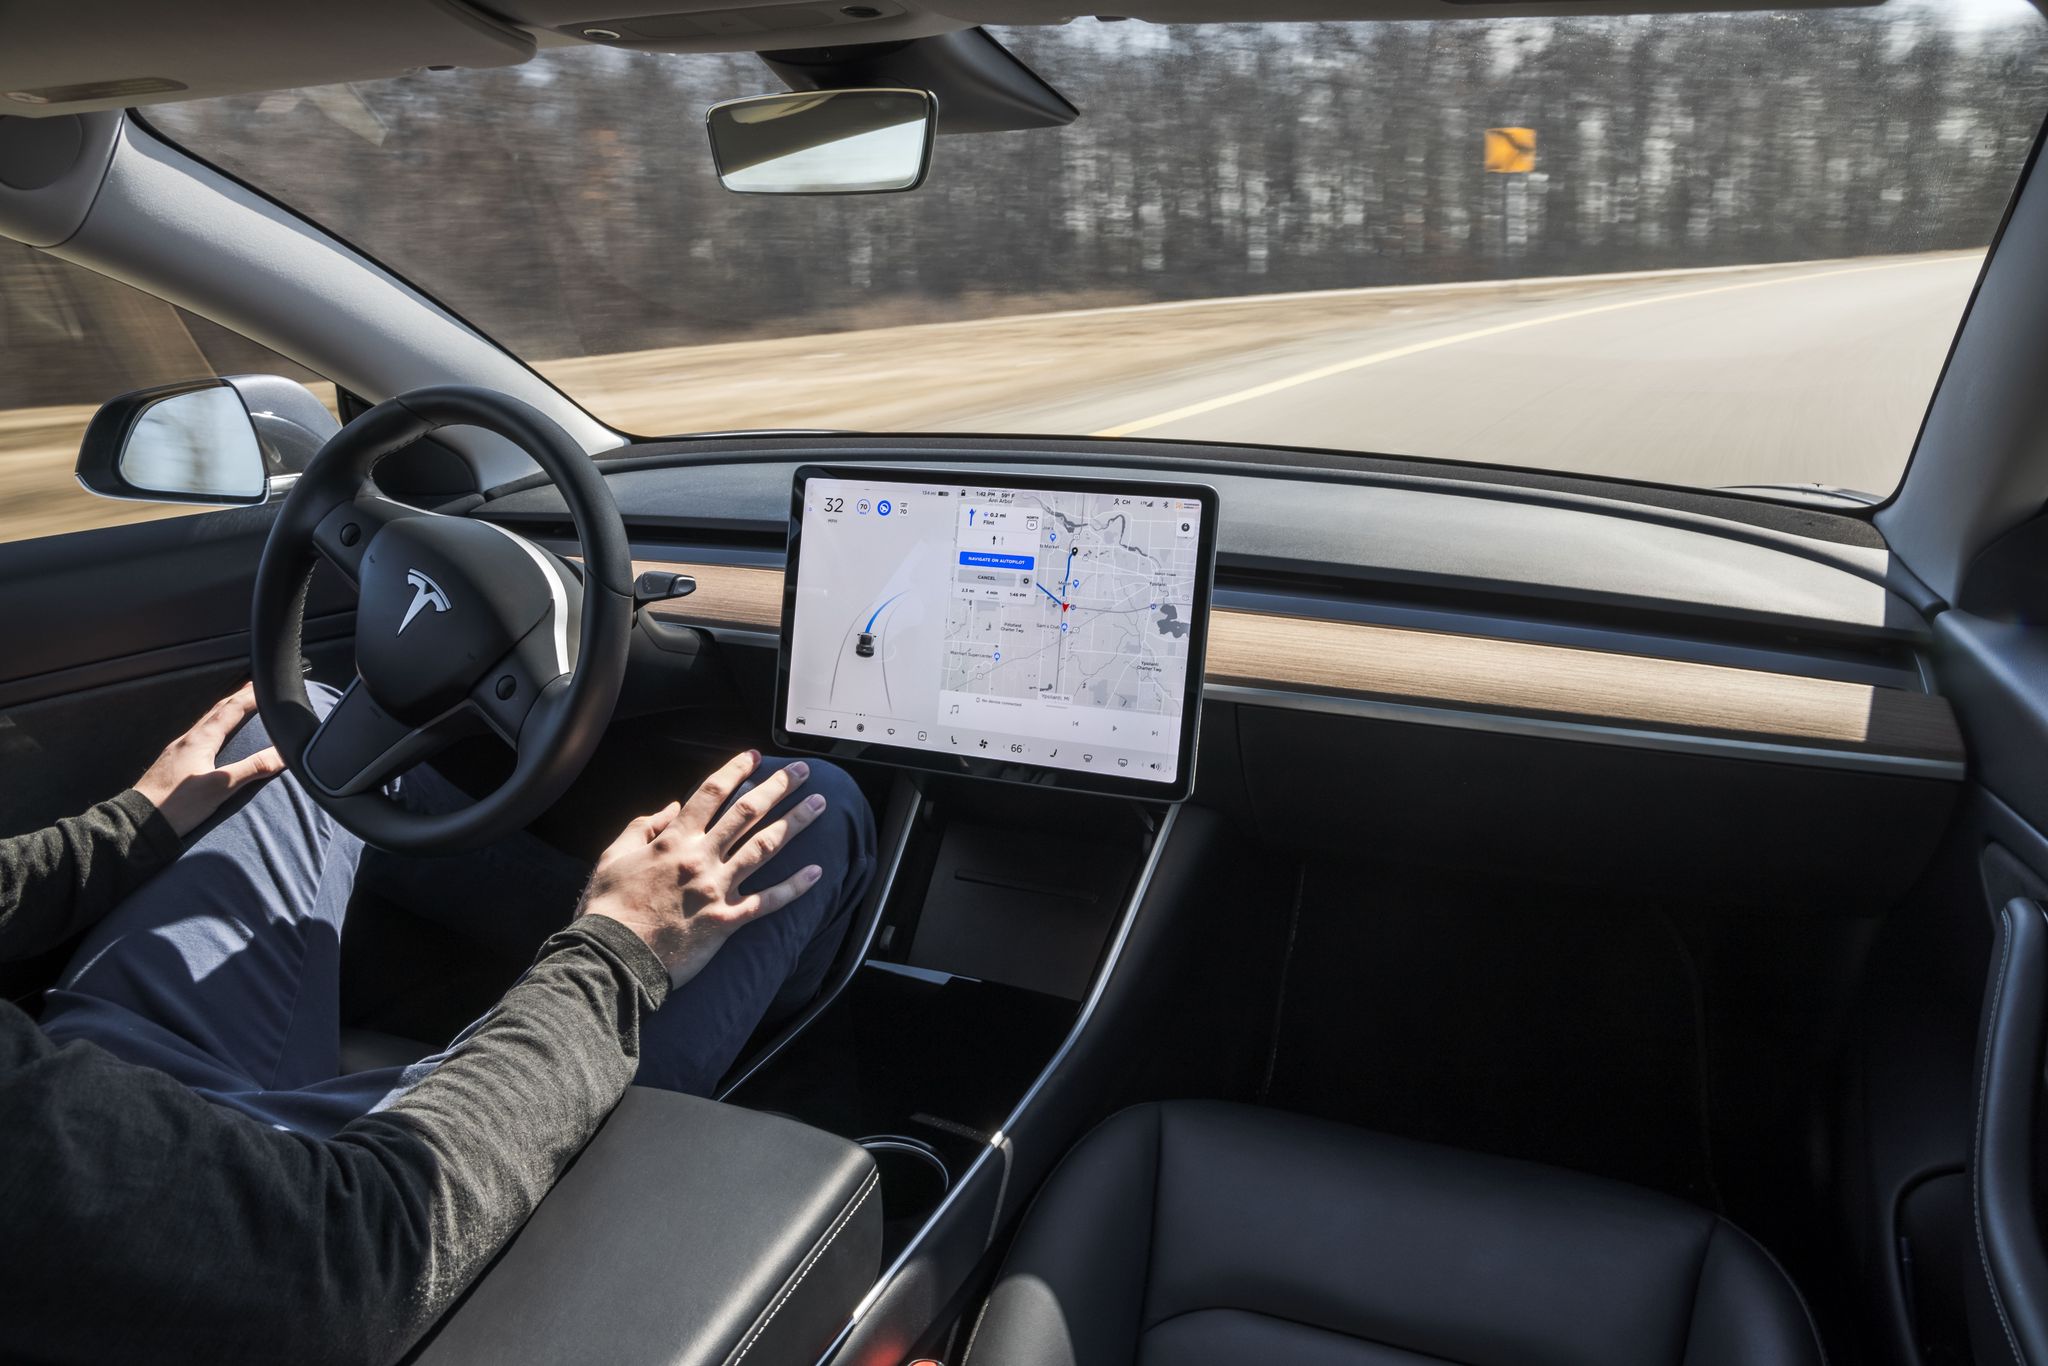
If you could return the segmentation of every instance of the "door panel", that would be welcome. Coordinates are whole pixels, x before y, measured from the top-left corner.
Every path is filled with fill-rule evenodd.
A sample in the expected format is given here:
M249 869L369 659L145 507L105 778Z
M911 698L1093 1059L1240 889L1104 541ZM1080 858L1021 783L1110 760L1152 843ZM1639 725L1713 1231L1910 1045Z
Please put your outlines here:
M248 617L253 573L275 511L260 507L0 544L0 772L0 834L35 828L112 794L134 779L166 741L190 724L207 704L246 679ZM353 598L337 577L322 573L308 608L307 645L321 676L346 675L352 653Z
M1865 967L1830 1178L1843 1198L1853 1246L1863 1358L1879 1366L1939 1366L2014 1361L2048 1365L2048 1255L2039 1193L2044 1060L2048 1060L2048 928L2039 909L2048 896L2048 617L2048 517L2018 528L1978 557L1952 603L1933 616L1932 670L1966 740L1969 784L1933 865L1886 918Z
M1985 993L1978 1116L1969 1172L1981 1263L1970 1300L1970 1331L1976 1362L2023 1366L2048 1360L2048 1255L2038 1213L2043 1062L2048 1056L2048 919L2040 902L2017 896L1998 909L1996 941Z
M2048 1049L2048 781L2048 633L2041 624L2042 584L2048 584L2048 519L2038 519L2007 535L1973 563L1955 603L1934 618L1934 669L1967 741L1971 785L1936 868L1893 919L1872 958L1844 1170L1869 1191L1867 1247L1889 1297L1880 1320L1894 1326L1874 1360L1932 1366L1958 1361L2048 1363L2048 1245L2042 1211L2043 1069Z

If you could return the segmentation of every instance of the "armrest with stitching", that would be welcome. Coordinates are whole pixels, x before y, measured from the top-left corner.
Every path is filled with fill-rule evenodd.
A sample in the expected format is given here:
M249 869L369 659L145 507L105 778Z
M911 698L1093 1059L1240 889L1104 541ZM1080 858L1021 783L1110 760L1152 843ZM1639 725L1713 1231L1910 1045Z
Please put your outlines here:
M856 1145L784 1118L635 1086L512 1241L416 1355L424 1366L601 1360L616 1366L735 1366L817 1360L879 1275L882 1211L873 1159Z

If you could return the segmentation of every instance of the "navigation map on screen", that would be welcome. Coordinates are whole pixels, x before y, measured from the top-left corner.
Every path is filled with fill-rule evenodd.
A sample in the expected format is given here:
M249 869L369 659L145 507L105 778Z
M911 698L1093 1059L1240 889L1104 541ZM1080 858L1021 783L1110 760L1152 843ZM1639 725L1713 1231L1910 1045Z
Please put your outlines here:
M1203 540L1201 501L1143 490L1063 490L811 477L804 485L796 601L787 649L788 681L783 725L789 732L1171 784L1179 775L1183 712L1190 704L1190 662Z

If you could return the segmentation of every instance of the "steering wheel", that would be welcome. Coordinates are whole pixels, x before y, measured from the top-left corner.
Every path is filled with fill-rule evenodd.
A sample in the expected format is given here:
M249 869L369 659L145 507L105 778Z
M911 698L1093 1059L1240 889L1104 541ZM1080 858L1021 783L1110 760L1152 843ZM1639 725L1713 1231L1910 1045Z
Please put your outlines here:
M588 456L558 425L520 400L482 388L450 385L409 390L359 415L327 442L284 498L263 550L254 586L251 671L260 714L283 760L316 802L346 828L376 846L404 853L452 852L482 844L524 826L562 793L591 757L609 720L625 677L634 606L630 552L617 505ZM439 428L461 425L482 428L518 444L549 475L570 509L580 546L582 570L493 523L421 511L386 499L369 478L378 461ZM356 677L324 719L315 712L302 677L301 634L310 576L320 558L356 585ZM492 732L514 750L513 771L496 789L459 811L428 816L404 809L383 790L390 781L460 738Z

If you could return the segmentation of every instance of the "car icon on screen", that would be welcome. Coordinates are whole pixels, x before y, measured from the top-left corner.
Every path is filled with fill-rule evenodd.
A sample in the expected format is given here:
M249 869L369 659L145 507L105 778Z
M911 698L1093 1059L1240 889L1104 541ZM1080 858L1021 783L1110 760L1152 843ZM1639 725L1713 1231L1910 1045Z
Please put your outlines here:
M855 648L856 656L863 658L872 658L875 654L875 638L873 633L863 632L858 635Z

